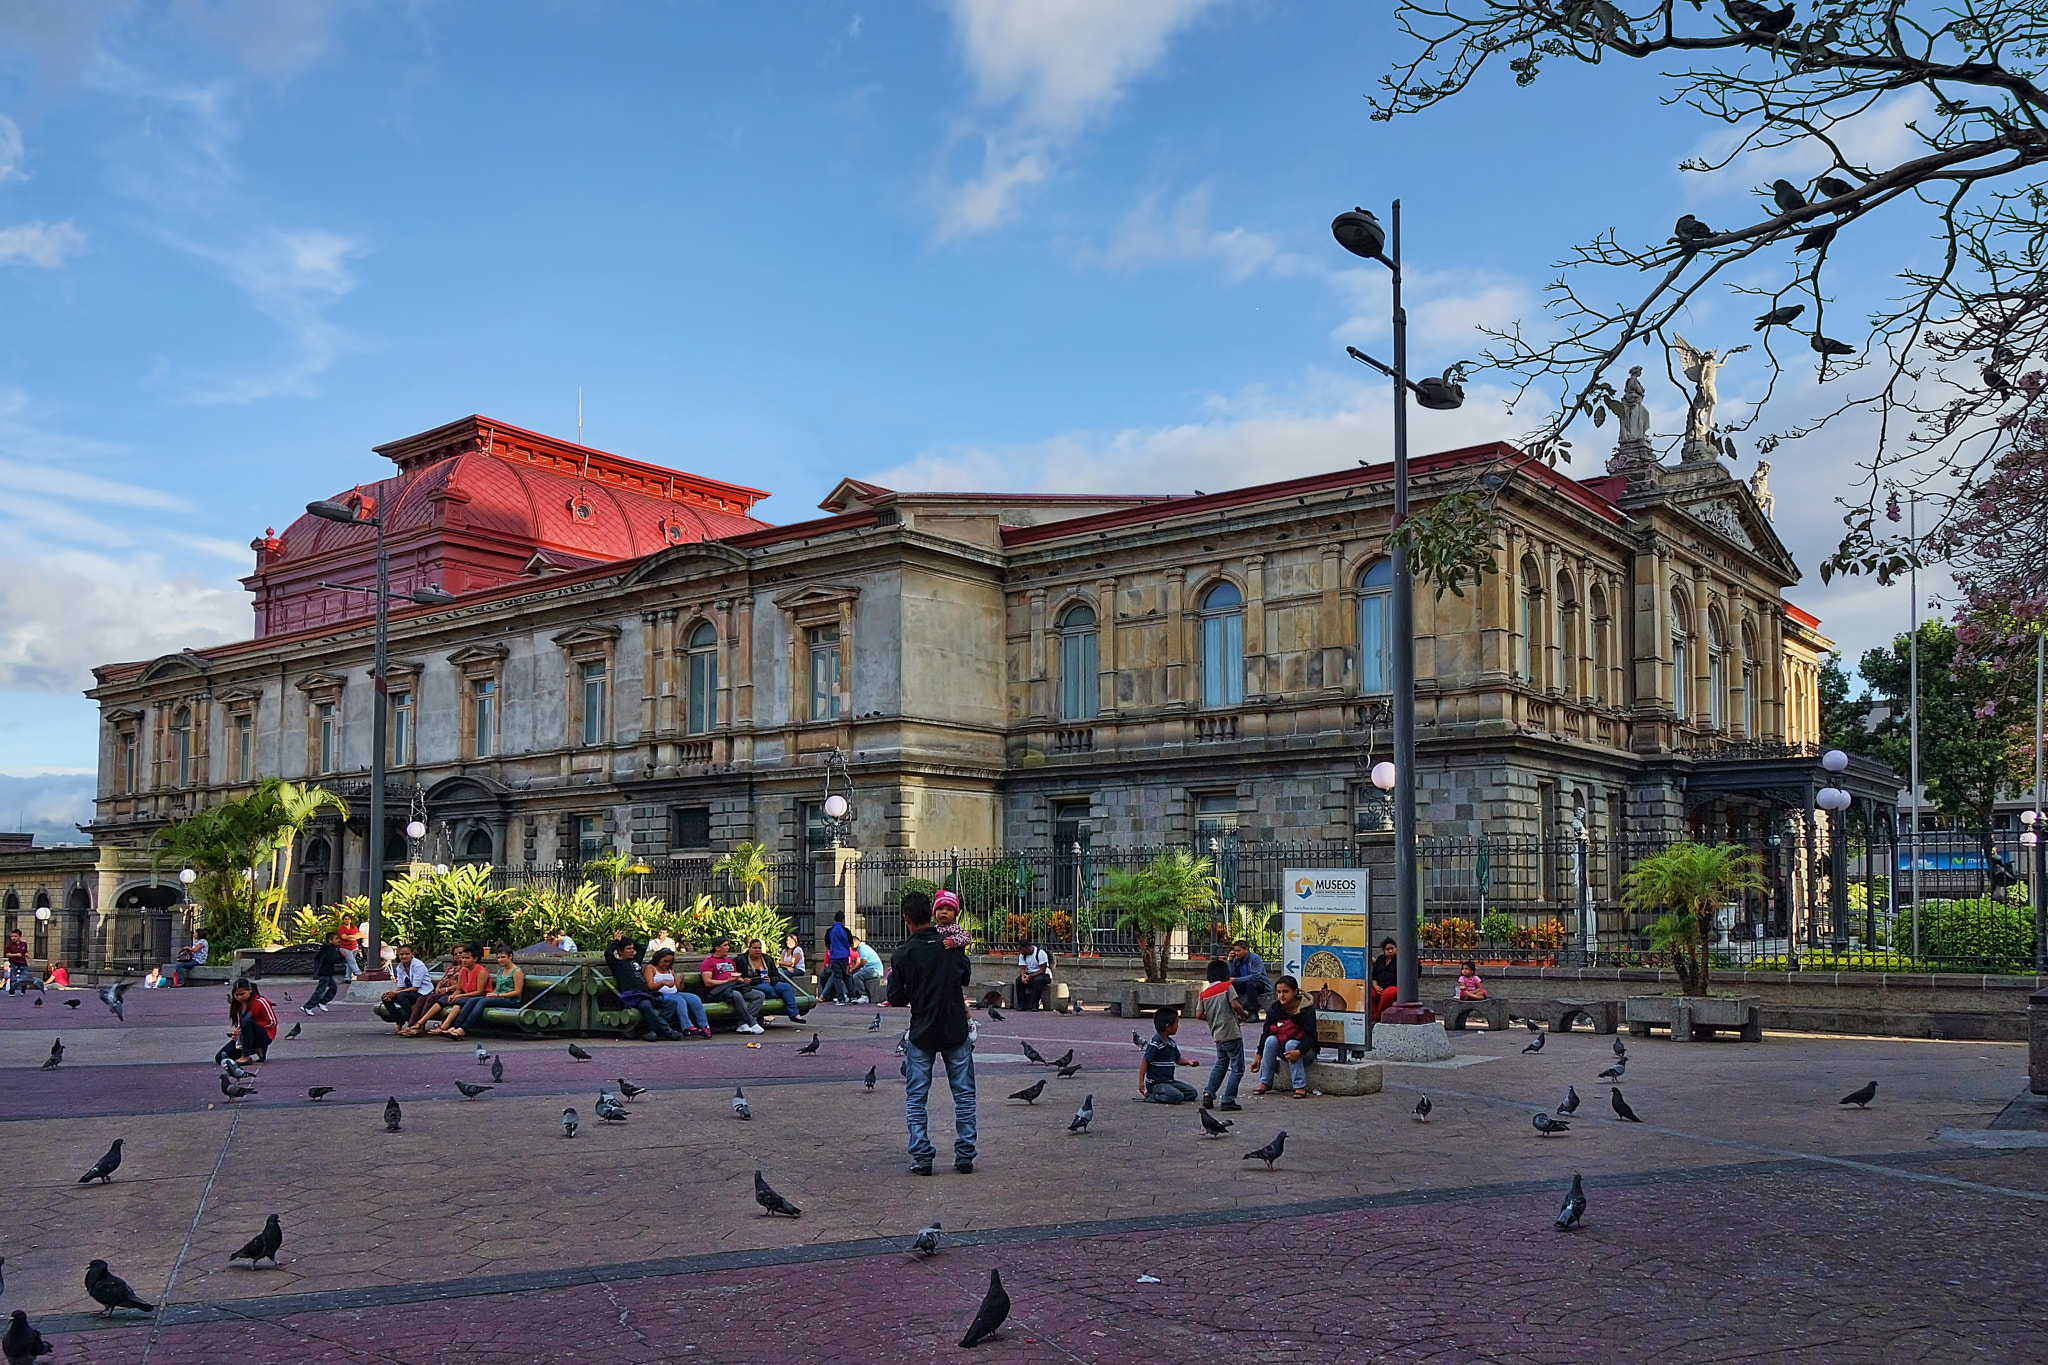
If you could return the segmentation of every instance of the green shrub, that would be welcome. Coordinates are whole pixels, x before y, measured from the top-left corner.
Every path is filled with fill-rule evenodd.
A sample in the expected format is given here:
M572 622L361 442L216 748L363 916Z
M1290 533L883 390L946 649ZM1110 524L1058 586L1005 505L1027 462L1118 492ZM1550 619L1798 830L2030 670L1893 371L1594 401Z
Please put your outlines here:
M296 944L317 944L323 942L327 933L338 932L342 922L342 913L351 902L345 901L322 911L309 907L302 907L294 918L289 941ZM367 915L367 898L356 898L363 908L363 914ZM357 923L363 922L358 918L350 922Z
M1800 953L1797 957L1798 970L1817 972L1862 972L1903 973L1924 972L1929 969L1906 955L1890 952L1835 952L1823 949ZM1744 970L1754 971L1786 972L1792 970L1787 957L1779 956L1754 960L1741 964Z
M1276 922L1280 912L1278 905L1268 902L1261 910L1245 905L1237 905L1233 909L1226 940L1233 943L1238 939L1244 939L1253 950L1269 961L1276 960L1282 952L1282 936L1279 929L1268 927Z
M757 903L736 906L706 906L686 913L677 929L677 938L695 952L706 952L720 938L730 939L736 951L743 948L748 939L760 938L771 958L778 952L785 936L790 932L788 921L769 906Z
M937 882L921 878L905 879L899 890L898 905L902 896L913 893L921 893L927 897L934 896L941 888Z
M462 943L478 942L487 946L513 937L514 917L520 902L520 892L491 890L491 867L481 864L456 866L447 873L400 877L386 888L382 899L385 941L410 943L418 956L431 960Z
M1482 940L1496 944L1506 944L1510 942L1516 927L1513 917L1505 912L1497 911L1489 911L1481 917L1479 933Z
M583 947L584 939L579 926L589 921L597 909L597 888L586 881L567 894L551 888L526 888L515 891L512 918L512 936L516 941L515 946L538 942L555 932L567 933Z
M2034 936L2031 909L2010 899L1927 900L1917 909L1921 957L1936 969L1946 964L1990 972L2014 972L2031 969L2034 957ZM1900 943L1912 943L1914 912L1909 910L1896 930Z

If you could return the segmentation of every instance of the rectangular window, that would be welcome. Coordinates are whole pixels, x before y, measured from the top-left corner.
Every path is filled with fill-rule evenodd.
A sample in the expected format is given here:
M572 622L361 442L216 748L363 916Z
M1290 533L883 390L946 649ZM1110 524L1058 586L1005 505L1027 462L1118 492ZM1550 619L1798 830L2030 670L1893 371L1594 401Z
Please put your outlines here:
M1221 839L1235 832L1238 826L1238 797L1234 791L1195 794L1197 856L1206 855L1210 839Z
M601 661L582 664L580 671L582 690L582 742L586 745L598 745L606 742L608 734L608 665Z
M831 828L826 820L821 802L805 802L800 806L806 852L833 847L833 838Z
M1059 637L1059 657L1061 697L1060 712L1062 718L1071 721L1094 719L1098 715L1097 634L1093 629L1066 632Z
M472 733L472 756L479 758L488 757L495 753L496 701L496 681L488 678L475 680L471 685Z
M673 807L671 814L670 844L672 850L681 851L705 850L711 847L711 811L709 806Z
M1686 719L1688 713L1687 696L1691 683L1687 641L1682 635L1674 635L1673 640L1673 689L1672 702L1675 715L1680 720Z
M119 757L119 778L121 791L132 795L137 789L138 763L138 738L134 732L122 732L119 737L120 752Z
M577 839L580 862L587 863L609 852L611 847L603 829L603 817L594 815L576 816Z
M390 692L389 735L390 750L388 761L395 766L405 766L413 762L413 693L409 690Z
M717 725L717 657L715 649L693 652L688 657L687 734L708 734Z
M1718 651L1709 654L1709 723L1711 728L1718 731L1724 728L1724 666L1723 657Z
M1390 597L1383 594L1368 594L1361 599L1361 691L1370 694L1390 691L1388 662L1390 657Z
M841 665L840 660L840 633L837 627L817 627L807 631L809 659L809 717L813 720L836 720L840 714Z
M245 783L253 781L253 717L245 714L234 717L233 759L236 781Z
M321 703L316 706L315 715L317 751L317 771L323 775L335 772L340 760L338 726L338 711L336 703Z

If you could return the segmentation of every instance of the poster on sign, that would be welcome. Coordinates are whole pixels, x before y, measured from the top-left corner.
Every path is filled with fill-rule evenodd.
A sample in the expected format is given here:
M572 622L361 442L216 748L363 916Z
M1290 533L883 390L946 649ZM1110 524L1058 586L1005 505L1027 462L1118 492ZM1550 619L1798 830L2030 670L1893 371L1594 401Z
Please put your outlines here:
M1366 1046L1369 992L1370 870L1362 868L1296 868L1283 870L1283 972L1295 977L1317 1010L1320 1043Z

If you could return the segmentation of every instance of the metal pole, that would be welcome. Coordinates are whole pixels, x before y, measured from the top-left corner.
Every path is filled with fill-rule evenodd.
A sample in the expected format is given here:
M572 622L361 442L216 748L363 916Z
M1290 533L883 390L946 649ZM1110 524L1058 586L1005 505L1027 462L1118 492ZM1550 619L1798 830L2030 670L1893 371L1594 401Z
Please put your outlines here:
M1392 610L1392 721L1396 786L1394 795L1397 976L1397 1005L1420 1006L1420 980L1417 918L1419 902L1416 861L1416 799L1417 785L1414 700L1415 675L1413 605L1414 584L1405 545L1397 543L1393 557ZM1394 387L1394 529L1404 527L1408 513L1406 319L1402 299L1401 248L1401 202L1391 203L1391 272Z
M2044 896L2048 879L2048 829L2038 817L2033 827L2037 839L2034 863L2031 873L2037 976L2048 975L2048 896ZM2044 703L2044 662L2048 662L2048 606L2036 614L2037 650L2036 685L2036 714L2034 741L2034 809L2038 814L2043 808Z
M375 534L375 567L372 746L370 773L369 833L367 849L369 924L366 972L382 973L381 903L385 837L384 822L388 709L387 673L387 647L389 588L385 530L381 506L372 522Z
M1912 904L1912 957L1917 960L1921 954L1920 895L1920 776L1918 683L1917 494L1908 498L1909 542L1912 551L1909 579L1912 599L1910 613L1911 631L1909 649L1910 824L1909 833L1910 885Z

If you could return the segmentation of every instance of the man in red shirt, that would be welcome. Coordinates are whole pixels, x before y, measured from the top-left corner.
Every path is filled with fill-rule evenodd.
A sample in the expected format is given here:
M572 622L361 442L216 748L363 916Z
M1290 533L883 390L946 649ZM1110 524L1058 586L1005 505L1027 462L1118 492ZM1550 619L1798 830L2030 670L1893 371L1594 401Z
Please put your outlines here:
M765 997L763 992L742 986L740 969L731 956L731 943L722 938L714 944L711 954L700 962L699 967L706 1001L719 1001L731 1006L741 1021L737 1032L759 1034L766 1032L759 1021L758 1006Z
M17 930L9 930L5 946L5 957L8 967L7 993L11 994L24 992L27 988L29 946Z

